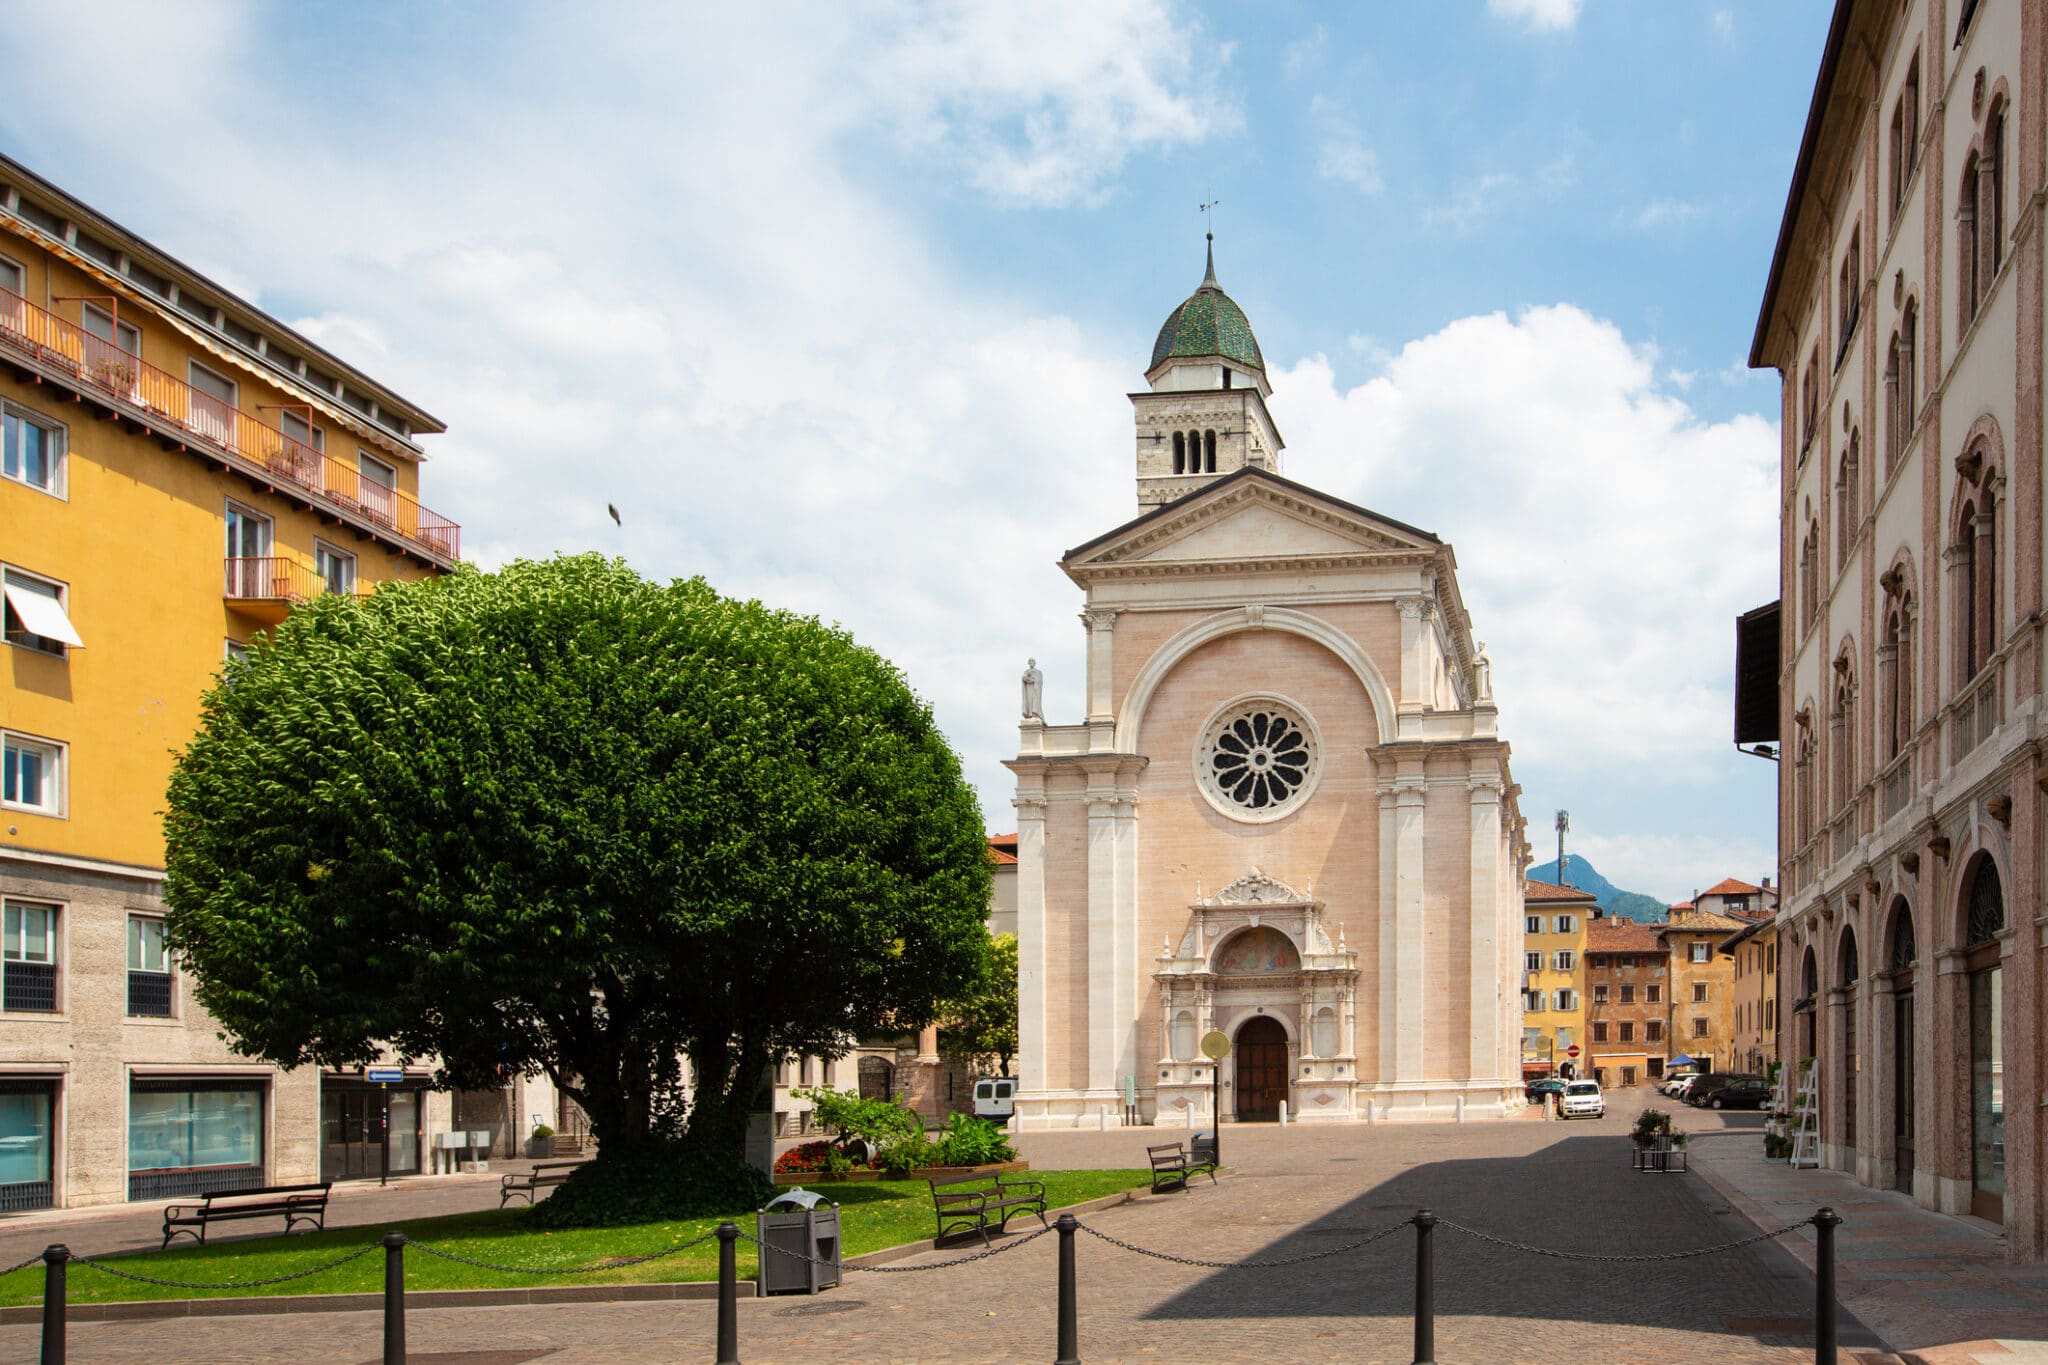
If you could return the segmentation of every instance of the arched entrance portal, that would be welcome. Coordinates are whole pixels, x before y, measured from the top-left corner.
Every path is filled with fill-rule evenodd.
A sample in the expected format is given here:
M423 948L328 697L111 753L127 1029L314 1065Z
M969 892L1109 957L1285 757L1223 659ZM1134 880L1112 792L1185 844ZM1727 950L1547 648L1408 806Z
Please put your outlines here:
M1965 909L1964 950L1968 984L1972 1179L1972 1214L2002 1223L2005 1185L2001 943L1999 937L2006 924L2000 877L1992 859L1982 856L1973 871Z
M1258 1015L1246 1021L1239 1029L1233 1047L1235 1062L1235 1115L1238 1122L1276 1121L1280 1105L1288 1096L1289 1073L1286 1034L1279 1022L1270 1016Z

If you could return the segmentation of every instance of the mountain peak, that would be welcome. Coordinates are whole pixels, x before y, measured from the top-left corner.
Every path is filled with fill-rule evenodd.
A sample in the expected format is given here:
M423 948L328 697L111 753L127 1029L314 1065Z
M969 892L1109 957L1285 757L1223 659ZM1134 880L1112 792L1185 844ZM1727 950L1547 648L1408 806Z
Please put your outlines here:
M1578 855L1567 855L1564 875L1560 876L1556 860L1530 867L1526 874L1529 879L1574 887L1594 895L1597 903L1610 917L1631 919L1639 923L1659 923L1668 919L1668 908L1660 898L1623 890L1609 881L1586 859Z

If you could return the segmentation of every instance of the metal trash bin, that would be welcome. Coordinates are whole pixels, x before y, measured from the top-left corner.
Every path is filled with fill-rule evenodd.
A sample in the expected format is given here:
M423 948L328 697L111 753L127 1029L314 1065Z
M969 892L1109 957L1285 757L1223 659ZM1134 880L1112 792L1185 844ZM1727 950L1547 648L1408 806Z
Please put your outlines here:
M1189 1148L1191 1164L1214 1166L1216 1162L1217 1145L1215 1131L1206 1129L1193 1132L1190 1139Z
M757 1214L758 1264L757 1295L794 1292L813 1294L842 1283L841 1237L839 1208L819 1194L794 1186L769 1201Z

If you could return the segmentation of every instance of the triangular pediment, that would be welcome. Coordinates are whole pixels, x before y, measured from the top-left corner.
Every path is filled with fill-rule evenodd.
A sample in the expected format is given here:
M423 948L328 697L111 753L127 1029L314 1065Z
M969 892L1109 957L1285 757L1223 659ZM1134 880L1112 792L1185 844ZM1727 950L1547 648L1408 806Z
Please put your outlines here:
M1109 565L1232 563L1434 552L1441 544L1427 533L1260 470L1248 469L1152 512L1070 553L1068 569Z

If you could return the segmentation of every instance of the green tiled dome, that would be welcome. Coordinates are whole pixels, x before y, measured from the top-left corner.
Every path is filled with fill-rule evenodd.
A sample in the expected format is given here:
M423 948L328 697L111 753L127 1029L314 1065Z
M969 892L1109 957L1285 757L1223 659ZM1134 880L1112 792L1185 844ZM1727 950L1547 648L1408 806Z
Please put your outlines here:
M1244 311L1218 286L1213 269L1213 245L1209 251L1208 268L1200 288L1170 314L1158 334L1149 368L1157 367L1162 361L1175 356L1221 356L1253 369L1263 371L1263 358Z

